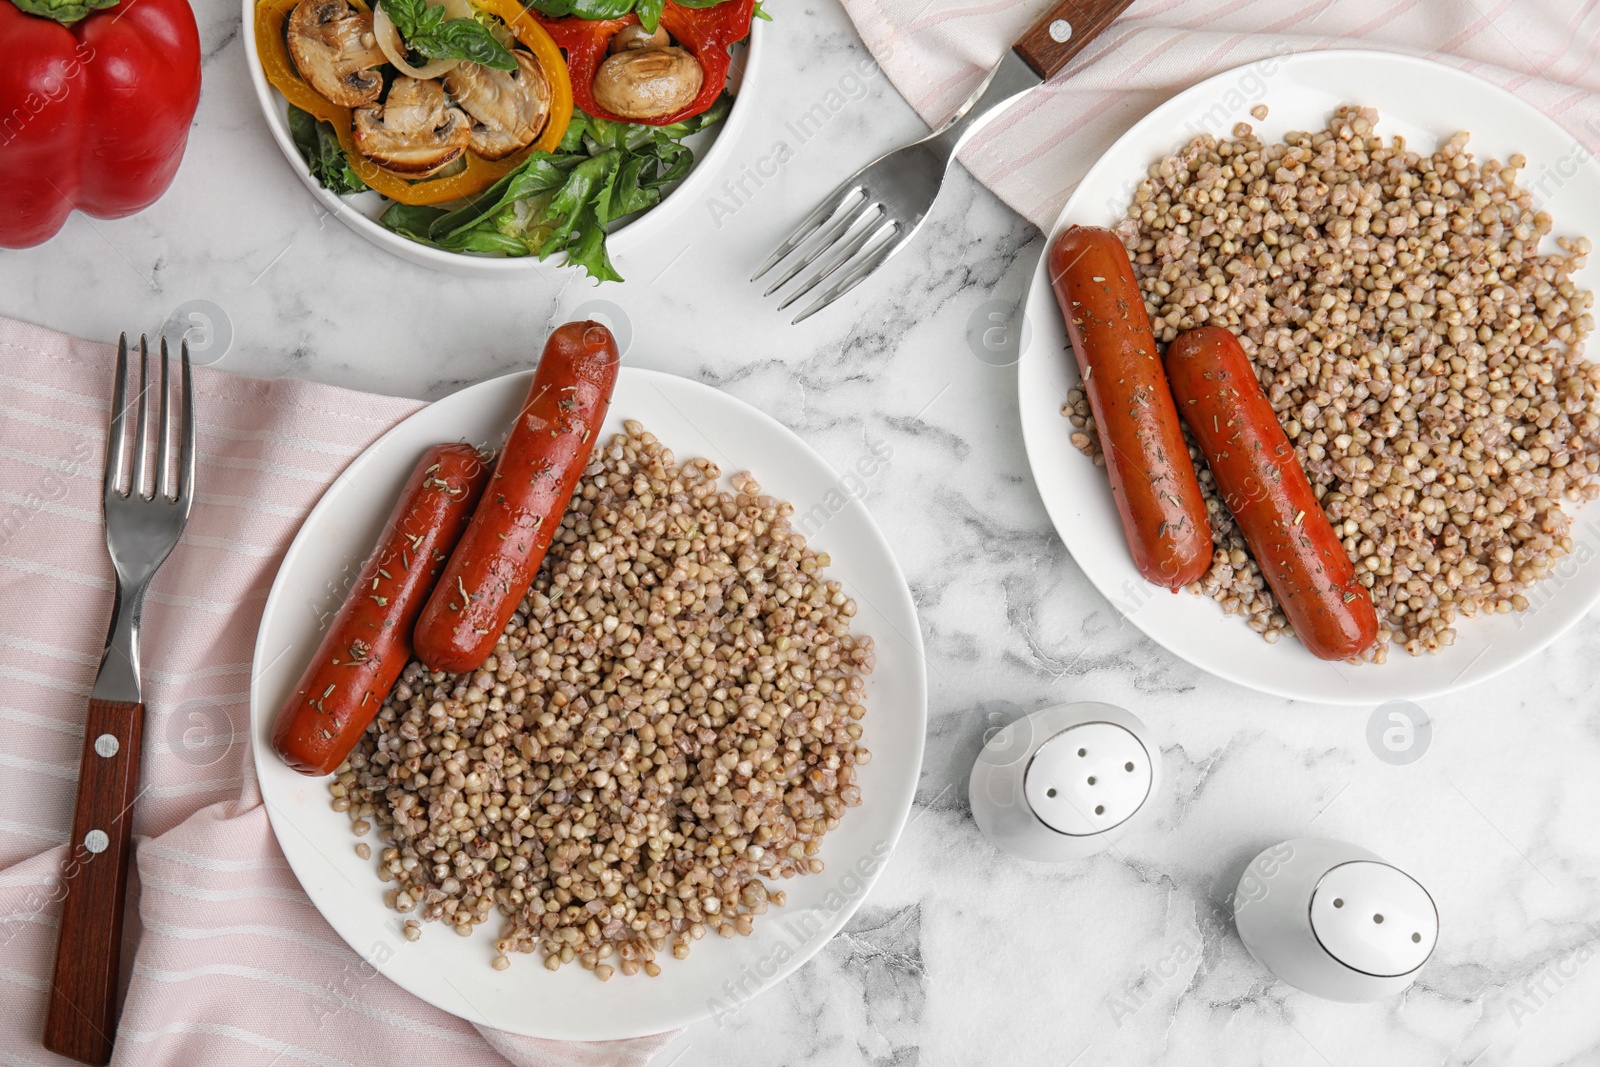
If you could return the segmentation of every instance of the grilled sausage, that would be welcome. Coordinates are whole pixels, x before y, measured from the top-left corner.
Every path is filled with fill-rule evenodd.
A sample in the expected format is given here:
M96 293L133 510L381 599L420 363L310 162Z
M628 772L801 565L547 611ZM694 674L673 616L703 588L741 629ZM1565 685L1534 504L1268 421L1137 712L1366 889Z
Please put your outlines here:
M488 477L488 467L475 449L461 443L429 448L410 477L378 543L275 722L273 748L295 770L315 776L331 773L345 759L389 694L410 657L412 628L445 562L467 524Z
M1168 347L1164 364L1178 407L1210 467L1217 486L1294 631L1306 648L1321 659L1342 660L1358 655L1376 640L1378 627L1375 609L1367 589L1357 581L1352 563L1327 518L1242 347L1232 333L1219 327L1202 327L1181 333Z
M490 484L418 621L415 633L416 654L430 669L459 672L478 668L493 651L512 615L531 587L592 450L607 412L619 369L619 357L611 332L595 321L565 323L549 337L529 393L496 464Z
M1162 367L1146 309L1127 254L1120 240L1109 230L1072 225L1058 237L1050 251L1049 270L1096 423L1113 494L1136 567L1148 581L1175 591L1201 578L1211 565L1213 542L1205 504Z

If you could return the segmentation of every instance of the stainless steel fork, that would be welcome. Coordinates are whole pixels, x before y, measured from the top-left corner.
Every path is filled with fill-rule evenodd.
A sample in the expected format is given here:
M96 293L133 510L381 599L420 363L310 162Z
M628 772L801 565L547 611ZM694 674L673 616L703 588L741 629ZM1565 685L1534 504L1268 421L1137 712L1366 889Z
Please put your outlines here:
M178 458L172 463L170 362L166 339L161 339L154 462L147 436L152 395L149 348L143 336L139 343L139 387L132 404L128 398L128 346L125 334L119 341L104 477L104 515L107 547L117 574L116 599L101 665L89 701L73 827L64 871L65 893L43 1039L45 1048L88 1064L107 1064L113 1044L132 807L137 798L143 715L139 652L140 616L149 582L180 539L192 506L195 460L195 420L188 345L182 347ZM137 404L132 441L126 438L126 413Z
M785 310L827 280L830 284L792 322L798 324L847 293L901 250L920 228L938 194L951 161L969 136L1004 108L1057 73L1129 5L1132 0L1067 0L1055 3L1013 47L949 122L926 138L882 156L847 179L793 230L751 279L756 282L786 260L791 260L764 294L770 296L821 260L820 265L800 279L778 309Z

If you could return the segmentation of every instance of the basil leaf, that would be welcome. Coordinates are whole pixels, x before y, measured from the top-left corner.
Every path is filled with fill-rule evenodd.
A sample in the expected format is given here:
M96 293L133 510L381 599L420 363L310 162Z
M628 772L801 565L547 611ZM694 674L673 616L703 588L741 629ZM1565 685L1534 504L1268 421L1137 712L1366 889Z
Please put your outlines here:
M406 37L409 47L430 59L458 59L473 62L489 68L505 71L518 70L518 64L514 56L493 34L485 25L472 18L457 18L441 22L434 30Z
M407 48L427 59L461 59L499 70L514 71L518 65L511 53L486 26L472 18L445 19L444 7L427 4L427 0L380 0L381 7L394 23Z
M664 8L665 0L637 0L636 9L637 14L644 29L653 34L657 31L662 13Z
M368 188L350 165L332 127L293 105L289 105L287 118L292 138L312 174L323 187L339 195L346 195L364 191Z
M532 0L530 7L550 17L574 16L592 20L620 18L634 9L635 0Z
M546 16L555 18L571 16L593 20L621 18L631 12L636 12L645 28L653 33L657 29L665 0L531 0L528 6ZM729 1L727 0L677 0L680 6L694 8L710 8Z
M433 32L444 20L444 8L430 5L424 0L380 0L381 7L394 24L401 37L407 40Z

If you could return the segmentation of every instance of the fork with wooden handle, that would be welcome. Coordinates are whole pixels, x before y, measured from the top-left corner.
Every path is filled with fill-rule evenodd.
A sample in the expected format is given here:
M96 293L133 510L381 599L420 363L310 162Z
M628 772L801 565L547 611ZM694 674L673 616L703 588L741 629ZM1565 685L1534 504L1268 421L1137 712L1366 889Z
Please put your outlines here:
M181 348L181 392L177 406L179 447L176 465L172 463L170 360L165 339L161 341L159 386L152 388L149 347L140 337L138 392L131 404L128 399L128 346L125 334L119 342L104 479L104 512L107 546L117 574L116 598L102 662L89 700L74 819L64 871L65 893L43 1037L45 1048L88 1064L106 1065L112 1054L133 804L137 800L143 712L139 662L140 614L150 580L180 539L192 505L195 457L195 420L188 346ZM152 448L146 441L153 392L157 403L156 438ZM126 439L126 413L137 404L132 443ZM123 453L132 455L131 473Z
M1062 70L1090 42L1111 25L1132 0L1062 0L1050 6L1032 28L1019 39L951 120L926 138L886 154L845 180L787 237L752 277L754 282L788 261L764 295L771 295L794 280L795 286L778 307L787 309L824 282L829 283L819 296L792 320L796 324L832 303L880 267L912 239L935 201L950 163L961 146L984 122Z

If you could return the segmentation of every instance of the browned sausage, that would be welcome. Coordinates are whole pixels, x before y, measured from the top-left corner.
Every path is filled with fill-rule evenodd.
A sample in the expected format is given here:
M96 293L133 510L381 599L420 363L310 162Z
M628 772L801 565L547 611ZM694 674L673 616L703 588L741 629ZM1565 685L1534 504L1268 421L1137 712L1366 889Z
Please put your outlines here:
M409 479L377 545L276 720L272 745L286 763L309 776L331 773L345 759L387 697L411 655L411 630L448 556L464 530L488 477L488 468L475 449L462 443L429 448Z
M1358 655L1377 639L1378 622L1368 590L1357 581L1352 563L1325 514L1261 386L1251 363L1233 333L1219 327L1202 327L1181 333L1168 347L1165 368L1181 413L1210 467L1217 486L1296 635L1315 656L1339 661Z
M1099 434L1112 491L1136 567L1147 580L1175 591L1201 578L1210 567L1213 543L1204 500L1163 371L1143 299L1123 244L1110 230L1072 225L1057 238L1050 251L1049 268Z
M607 412L619 369L619 356L610 331L596 321L565 323L549 337L529 393L496 464L489 487L451 558L417 625L415 635L416 655L431 669L460 672L478 668L493 651L512 615L531 587L594 446Z

